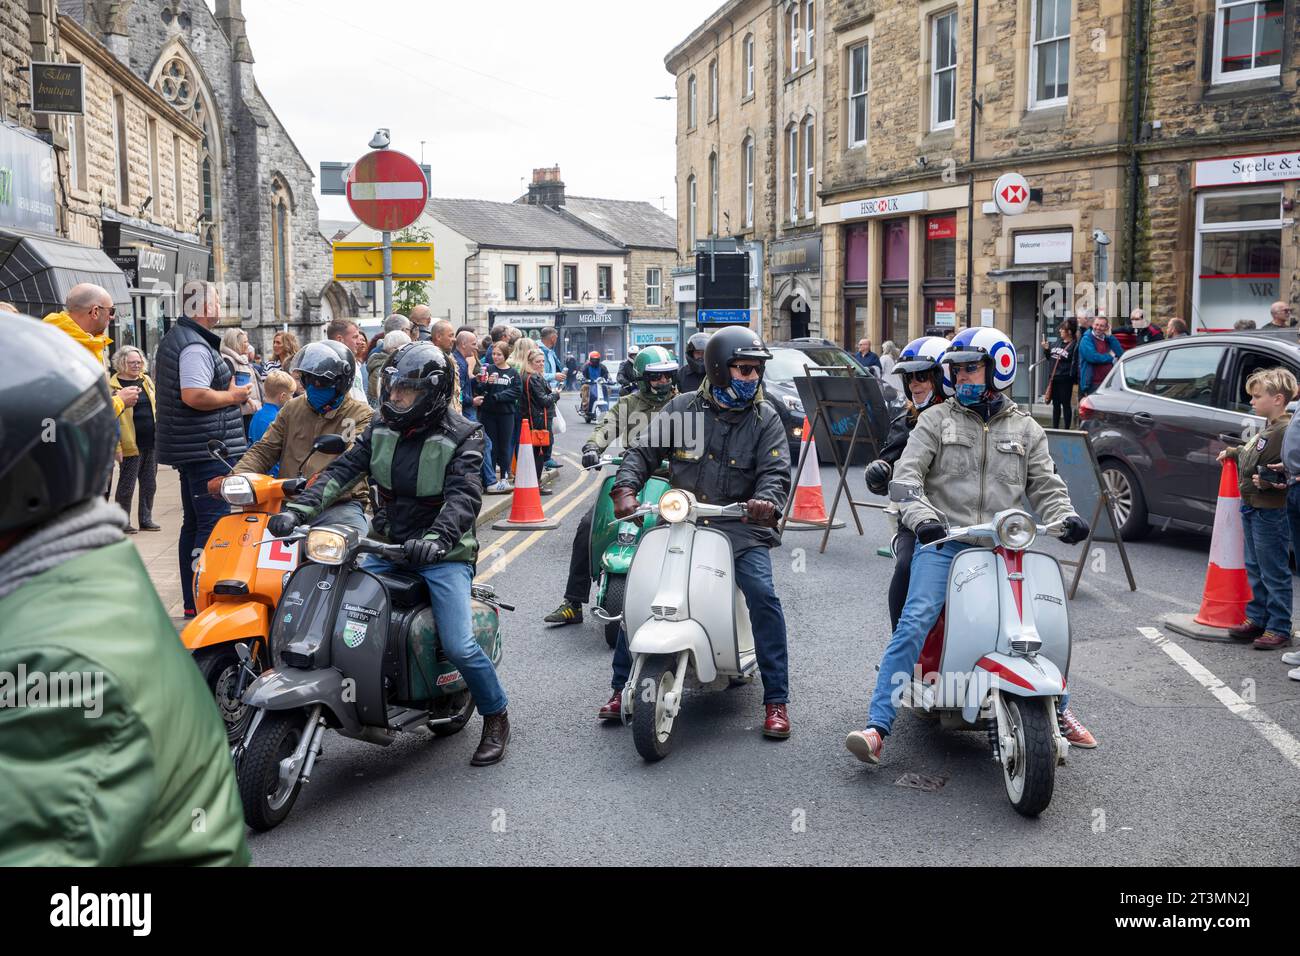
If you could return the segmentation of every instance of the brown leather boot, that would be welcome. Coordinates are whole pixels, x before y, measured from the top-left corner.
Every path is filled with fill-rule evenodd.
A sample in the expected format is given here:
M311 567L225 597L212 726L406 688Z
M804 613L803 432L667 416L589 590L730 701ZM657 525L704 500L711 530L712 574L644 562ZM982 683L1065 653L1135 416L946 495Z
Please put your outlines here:
M488 766L499 762L504 758L510 735L510 728L507 710L495 714L483 716L483 728L480 743L471 760L471 766Z

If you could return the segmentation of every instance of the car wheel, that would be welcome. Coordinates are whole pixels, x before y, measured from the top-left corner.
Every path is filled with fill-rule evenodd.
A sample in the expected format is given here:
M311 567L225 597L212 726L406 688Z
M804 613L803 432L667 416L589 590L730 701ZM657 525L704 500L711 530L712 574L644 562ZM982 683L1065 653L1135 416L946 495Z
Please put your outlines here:
M1106 460L1101 463L1102 487L1109 495L1113 503L1119 534L1125 540L1136 540L1149 533L1148 514L1142 490L1131 469L1123 463L1113 460Z

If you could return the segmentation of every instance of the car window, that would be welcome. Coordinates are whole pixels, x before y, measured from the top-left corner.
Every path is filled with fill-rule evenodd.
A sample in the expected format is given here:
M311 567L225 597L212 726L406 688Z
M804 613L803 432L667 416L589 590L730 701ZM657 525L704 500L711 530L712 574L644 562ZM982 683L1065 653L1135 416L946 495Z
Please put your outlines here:
M1282 367L1297 375L1297 367L1278 358L1275 354L1244 348L1239 348L1237 366L1233 376L1233 386L1227 394L1227 408L1232 411L1254 414L1246 388L1246 384L1252 374L1258 370Z
M1227 353L1226 345L1204 345L1168 349L1160 368L1145 390L1159 396L1211 407L1215 382L1220 368Z
M1136 391L1147 392L1151 391L1148 383L1151 373L1163 352L1157 351L1130 358L1124 358L1121 365L1124 383L1127 388Z
M789 381L796 377L806 376L805 366L834 366L850 368L855 374L866 374L860 365L845 351L831 347L806 349L778 348L771 349L774 358L766 364L765 377L776 381Z

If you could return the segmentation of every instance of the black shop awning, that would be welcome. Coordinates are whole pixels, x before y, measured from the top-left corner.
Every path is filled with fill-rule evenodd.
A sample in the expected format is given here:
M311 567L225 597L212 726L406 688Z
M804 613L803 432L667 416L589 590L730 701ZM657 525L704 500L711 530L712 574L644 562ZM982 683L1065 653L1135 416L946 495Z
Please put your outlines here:
M129 308L131 303L130 293L123 273L103 251L58 237L9 228L0 228L0 299L10 301L22 312L38 318L63 309L68 292L78 283L89 282L104 287L118 306Z

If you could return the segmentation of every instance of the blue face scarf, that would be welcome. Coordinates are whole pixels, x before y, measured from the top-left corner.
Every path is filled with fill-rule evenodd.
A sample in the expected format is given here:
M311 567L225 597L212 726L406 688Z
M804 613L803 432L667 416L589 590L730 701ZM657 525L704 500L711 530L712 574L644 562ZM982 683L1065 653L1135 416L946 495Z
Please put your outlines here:
M960 404L970 407L979 403L983 400L987 389L985 384L972 383L956 384L955 393Z
M330 406L336 399L334 388L314 385L306 385L306 395L309 405L318 413L322 414L329 410Z
M711 387L712 396L719 404L727 408L738 408L750 404L756 396L761 380L740 380L732 378L729 389L720 389L716 387Z

